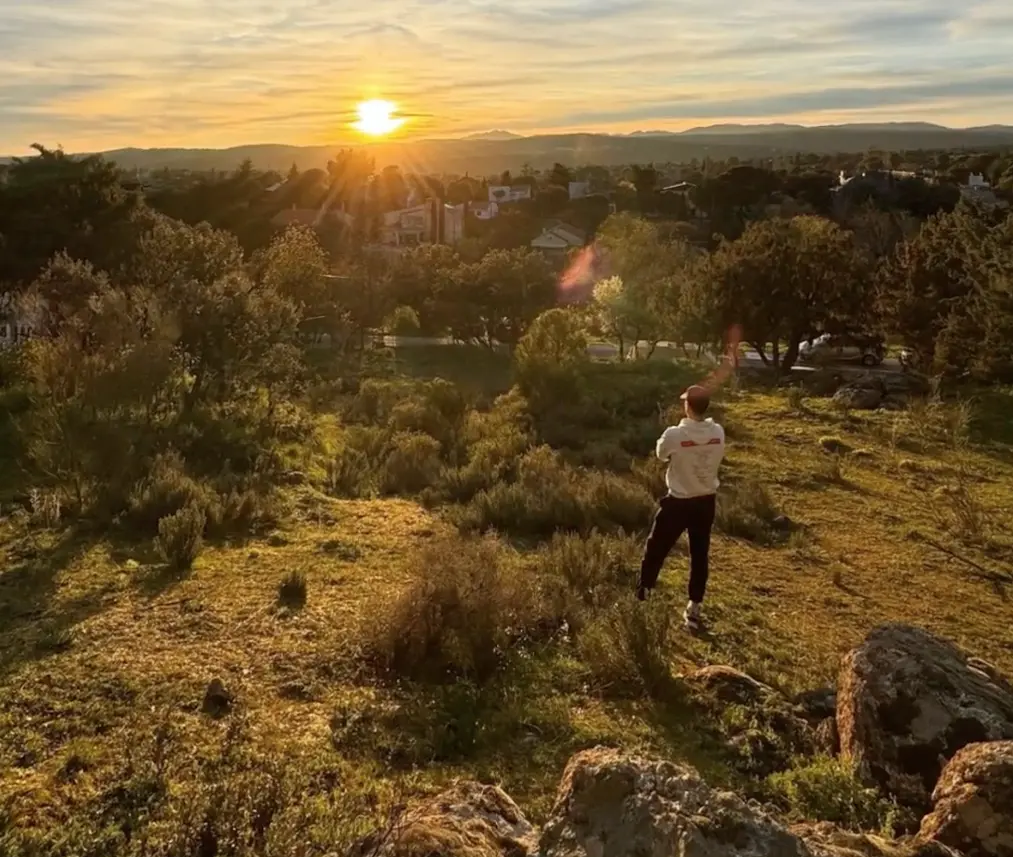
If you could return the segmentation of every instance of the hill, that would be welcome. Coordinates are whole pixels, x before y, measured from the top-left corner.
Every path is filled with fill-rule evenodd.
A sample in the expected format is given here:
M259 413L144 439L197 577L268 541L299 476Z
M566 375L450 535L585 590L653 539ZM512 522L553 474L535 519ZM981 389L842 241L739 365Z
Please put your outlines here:
M632 163L683 161L706 157L766 157L803 152L825 153L930 149L993 148L1013 147L1013 126L951 129L925 123L889 123L806 127L787 125L749 126L724 125L696 128L680 133L657 131L640 132L626 136L599 134L574 134L501 137L498 131L472 139L391 141L367 145L380 163L397 163L407 167L423 164L428 171L441 172L491 174L507 169L516 170L527 164L537 168L550 168L553 163L618 165ZM340 146L296 146L269 144L220 149L120 149L104 153L125 168L157 169L161 167L230 170L247 157L262 169L287 170L294 162L300 169L321 168Z
M151 855L219 853L194 844L272 831L271 838L311 838L309 850L236 851L243 854L338 853L333 838L364 832L407 788L425 793L460 775L503 784L536 822L547 817L561 768L572 752L599 743L689 761L711 781L766 799L793 794L756 765L799 765L770 724L750 722L739 705L710 716L653 683L703 664L731 664L789 695L833 684L842 655L882 622L911 622L954 640L1008 673L1013 669L1013 645L1005 589L911 535L922 531L982 566L1001 567L1011 545L1000 525L971 533L960 510L1002 510L1013 502L1009 449L982 432L960 435L959 411L843 414L824 398L795 403L777 391L759 388L727 394L716 414L732 438L713 553L712 632L699 640L670 627L683 601L685 558L673 555L658 593L641 612L631 593L640 540L616 535L562 536L539 547L492 537L481 543L458 534L452 517L407 498L338 499L319 465L306 468L303 485L286 486L276 529L248 541L212 543L189 575L168 576L148 543L61 528L31 529L13 515L0 523L0 849L11 853L133 855L121 836L143 836ZM645 414L595 436L585 452L613 462L632 431L647 447L657 433L656 384L680 390L687 367L661 360L648 366L599 366L593 389L627 413ZM443 348L443 352L397 356L403 376L363 387L338 405L350 417L372 400L375 424L336 428L334 415L322 415L321 429L363 435L383 430L375 396L398 396L392 422L420 411L429 395L447 396L447 387L412 387L411 376L469 380L480 352ZM660 478L659 462L638 461L625 477L598 467L579 478L534 449L522 463L545 487L550 525L575 502L591 503L606 519L640 497L636 473ZM499 443L513 443L502 422L519 402L509 397L480 418ZM217 676L226 686L223 722L201 711L206 685ZM495 491L479 495L469 509L530 514ZM760 758L728 737L743 731L772 743ZM887 824L889 805L876 804L851 824ZM596 480L594 492L565 500L576 478ZM848 782L846 768L828 768L835 789ZM771 522L786 514L790 535Z

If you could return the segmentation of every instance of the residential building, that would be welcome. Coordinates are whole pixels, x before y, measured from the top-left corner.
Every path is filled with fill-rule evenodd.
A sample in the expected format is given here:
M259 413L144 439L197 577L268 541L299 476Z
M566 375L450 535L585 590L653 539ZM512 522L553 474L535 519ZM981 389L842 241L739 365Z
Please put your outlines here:
M518 202L533 199L533 187L529 184L517 184L509 186L490 186L488 190L489 194L489 201L500 204Z
M560 221L552 221L544 227L542 233L531 242L531 247L553 258L566 256L572 249L582 247L587 243L587 235L583 230Z
M399 248L428 243L458 244L464 238L465 205L454 206L440 203L439 199L431 199L420 205L400 210L384 213L381 227L380 240L383 245Z
M990 208L1009 208L1009 203L997 196L990 183L980 174L971 174L966 185L961 186L960 192L963 199L972 203Z
M587 181L582 181L578 182L570 182L568 187L570 200L583 199L591 194L591 183Z

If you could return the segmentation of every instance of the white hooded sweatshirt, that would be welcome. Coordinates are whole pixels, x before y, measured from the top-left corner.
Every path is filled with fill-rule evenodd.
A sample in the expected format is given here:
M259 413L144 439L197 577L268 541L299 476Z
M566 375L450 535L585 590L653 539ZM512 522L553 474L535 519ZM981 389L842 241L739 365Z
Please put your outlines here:
M690 498L715 494L719 486L718 472L725 453L725 433L723 428L712 419L700 420L682 419L679 425L668 428L657 442L657 457L668 462L666 481L671 497Z

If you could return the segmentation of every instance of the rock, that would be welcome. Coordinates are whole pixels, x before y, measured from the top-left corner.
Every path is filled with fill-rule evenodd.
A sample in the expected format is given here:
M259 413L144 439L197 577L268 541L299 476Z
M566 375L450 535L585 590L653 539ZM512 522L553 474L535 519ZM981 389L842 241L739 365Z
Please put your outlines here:
M283 547L290 544L289 540L285 537L279 534L273 534L267 539L267 544L271 547Z
M879 406L885 395L884 386L877 376L865 375L842 386L833 396L834 401L848 408L863 410L874 410Z
M935 807L932 813L923 819L919 836L922 840L940 842L960 850L968 857L998 857L1013 855L1013 740L969 745L957 753L944 768L932 797Z
M908 404L908 397L902 394L893 393L885 395L879 405L880 409L895 411L904 410Z
M968 661L967 657L953 645L922 630L893 623L876 629L844 659L838 686L837 722L843 759L854 761L862 778L885 789L902 804L923 813L930 808L930 797L945 763L967 744L1013 738L1013 687L998 675L991 677Z
M812 721L820 722L827 718L836 716L837 692L835 688L819 688L800 693L794 700L795 704L800 708L806 717Z
M351 854L372 857L421 857L426 854L442 857L525 857L536 852L537 832L510 797L500 787L465 781L456 783L437 797L406 810L385 830L379 831L359 842Z
M826 369L817 369L807 374L802 383L806 392L815 396L833 396L843 384L843 379L840 374Z
M839 438L829 436L820 438L819 445L825 452L833 454L844 454L851 451L851 447Z
M794 526L794 522L786 515L778 515L772 522L775 528L785 531L789 530Z
M911 839L894 842L876 836L843 831L828 823L796 825L790 829L805 842L815 857L962 857L944 845Z
M695 690L705 692L712 695L721 702L745 705L759 704L775 696L776 692L771 688L748 675L728 666L715 665L704 667L685 677L685 681Z
M838 755L840 748L840 740L835 717L828 717L820 722L816 728L814 740L815 746L818 752L824 755L832 757Z
M710 789L692 769L670 762L637 758L613 749L598 748L575 755L565 769L552 814L541 835L539 857L770 857L810 857L813 853L801 840L733 794Z
M209 684L205 693L201 710L206 714L216 719L223 717L230 712L234 700L232 695L226 688L221 679L215 677Z

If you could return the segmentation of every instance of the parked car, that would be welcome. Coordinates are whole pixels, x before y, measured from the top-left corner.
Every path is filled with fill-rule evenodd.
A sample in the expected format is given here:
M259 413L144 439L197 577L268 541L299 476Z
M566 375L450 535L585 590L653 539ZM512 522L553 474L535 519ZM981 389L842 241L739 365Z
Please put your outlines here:
M800 359L803 363L812 364L844 363L853 362L869 367L881 365L887 352L883 338L873 335L852 333L842 334L833 334L825 333L811 341L803 343L800 352Z

